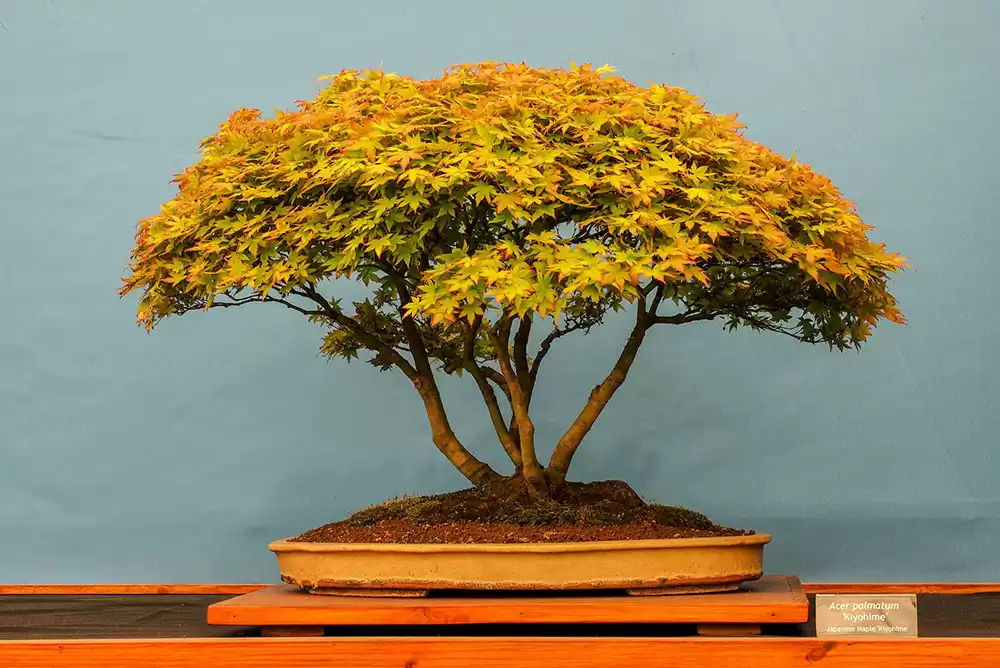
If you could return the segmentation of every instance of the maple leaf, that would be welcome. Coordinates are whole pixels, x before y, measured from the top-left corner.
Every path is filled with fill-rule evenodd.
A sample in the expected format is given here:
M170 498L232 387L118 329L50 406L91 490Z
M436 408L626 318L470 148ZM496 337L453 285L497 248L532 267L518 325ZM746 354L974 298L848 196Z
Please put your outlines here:
M140 292L136 318L148 329L167 316L218 305L248 290L264 301L275 294L302 301L298 307L336 329L341 308L317 292L327 279L361 279L385 308L362 322L370 338L363 344L357 332L327 340L328 351L350 358L365 349L391 368L376 340L403 354L401 312L418 321L432 350L455 349L457 321L550 314L578 318L585 303L609 313L641 298L640 281L654 281L678 303L723 317L727 324L780 331L805 341L839 348L861 344L879 321L903 322L888 282L906 266L905 259L868 240L869 228L829 180L806 165L744 138L734 116L713 115L696 97L679 88L653 83L643 88L612 74L612 68L570 64L569 70L490 62L453 66L437 79L422 81L378 71L345 71L329 77L314 99L265 119L257 109L237 109L202 146L198 161L175 176L177 195L138 225L131 263L120 293Z
M713 242L720 236L728 236L729 234L726 224L720 221L707 221L700 223L700 229L708 235Z

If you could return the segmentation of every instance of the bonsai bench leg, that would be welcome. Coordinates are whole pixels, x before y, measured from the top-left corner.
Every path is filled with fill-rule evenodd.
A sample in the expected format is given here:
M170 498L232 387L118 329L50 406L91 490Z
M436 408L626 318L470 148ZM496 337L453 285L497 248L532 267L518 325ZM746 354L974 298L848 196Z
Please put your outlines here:
M320 637L324 635L324 626L266 626L261 628L261 635L264 637Z
M757 636L761 634L761 628L759 624L697 624L697 634L701 636Z

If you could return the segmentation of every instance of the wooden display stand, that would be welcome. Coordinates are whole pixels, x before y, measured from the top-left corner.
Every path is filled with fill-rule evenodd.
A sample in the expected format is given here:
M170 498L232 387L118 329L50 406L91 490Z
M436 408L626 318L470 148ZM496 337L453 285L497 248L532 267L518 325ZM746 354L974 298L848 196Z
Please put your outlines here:
M325 627L386 625L393 626L494 624L608 624L647 623L696 625L699 635L726 636L760 635L761 625L806 623L809 616L808 600L798 579L793 576L767 576L757 581L744 584L739 591L723 593L635 597L622 594L596 596L491 594L419 598L343 597L308 594L292 586L274 586L210 605L207 612L209 624L260 628L263 636L323 636Z
M208 606L265 588L259 585L0 585L0 668L107 668L111 667L188 668L399 668L406 665L427 668L533 668L571 665L575 668L662 668L666 666L696 666L700 668L869 668L873 666L1000 668L1000 583L921 583L805 584L808 594L917 594L921 611L919 638L818 638L811 622L766 627L786 619L805 619L805 613L789 613L795 606L764 604L755 611L736 600L759 598L740 593L713 595L707 607L690 596L622 601L615 595L518 596L515 609L510 595L434 597L415 601L366 601L364 615L356 599L335 622L360 622L368 626L327 626L325 637L258 637L262 627L272 636L285 632L322 634L324 627L305 617L289 618L281 611L271 619L246 617L261 626L207 625ZM561 619L623 621L619 609L628 613L624 620L681 620L687 624L537 624L543 604L564 599L548 612L558 611ZM720 625L737 623L764 627L761 637L699 637L693 634L700 618L703 631L747 632ZM217 624L242 613L228 604L210 613ZM513 624L489 625L490 620L510 621L518 608L531 617L516 617ZM397 616L396 626L373 626ZM774 584L772 577L750 589ZM422 608L429 617L415 620ZM300 609L304 595L293 598ZM282 617L292 628L281 629ZM702 605L700 613L686 604ZM690 612L681 616L679 604ZM498 612L481 610L492 605Z

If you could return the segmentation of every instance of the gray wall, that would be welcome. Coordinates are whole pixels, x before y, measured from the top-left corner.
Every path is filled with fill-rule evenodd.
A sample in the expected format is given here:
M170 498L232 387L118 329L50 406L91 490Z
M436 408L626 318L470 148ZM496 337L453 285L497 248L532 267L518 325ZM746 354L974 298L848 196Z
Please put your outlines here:
M998 153L1000 2L972 1L682 2L678 1L334 2L51 0L0 5L0 582L257 582L277 578L266 541L299 532L395 494L447 491L464 483L430 445L419 404L405 380L361 365L328 364L315 358L320 332L291 312L265 306L175 318L149 337L134 326L134 300L115 297L137 221L173 195L169 177L194 161L197 144L235 107L286 108L316 91L316 77L345 68L379 67L417 77L435 77L446 64L491 59L558 67L572 61L615 64L630 80L665 82L691 89L719 113L739 112L750 137L810 163L837 183L891 248L910 256L915 268L894 283L910 325L881 327L862 354L836 354L769 334L725 334L712 323L657 331L637 368L577 458L577 478L626 478L645 496L704 510L721 522L773 532L767 568L813 580L997 580L995 555L1000 548L997 333ZM612 360L629 324L621 320L555 351L537 398L541 443L552 443ZM458 433L481 452L495 451L483 409L461 383L446 386Z

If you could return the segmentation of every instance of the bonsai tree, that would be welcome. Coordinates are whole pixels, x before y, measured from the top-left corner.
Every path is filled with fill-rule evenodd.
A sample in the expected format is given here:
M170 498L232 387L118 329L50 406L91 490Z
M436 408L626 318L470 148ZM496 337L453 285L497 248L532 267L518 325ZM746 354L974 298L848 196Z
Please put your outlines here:
M904 322L886 283L905 261L866 238L867 226L827 178L744 137L734 116L715 115L682 89L655 85L643 88L614 75L611 67L572 66L568 71L489 62L448 68L438 80L420 81L378 71L343 71L296 111L265 118L255 109L238 109L202 144L201 160L175 178L180 190L157 214L140 222L130 268L120 294L139 291L138 321L149 330L168 315L261 303L281 306L324 327L321 353L331 358L364 358L377 368L405 373L426 409L432 443L475 486L550 499L564 488L574 454L625 379L652 330L704 321L773 332L840 350L861 345L881 319ZM614 365L586 397L546 462L538 454L532 417L534 391L549 350L566 336L589 331L617 311L630 311L634 323ZM474 455L453 431L438 385L439 374L465 375L475 384L511 468L498 472ZM328 279L356 279L369 288L367 299L346 305L331 292Z

